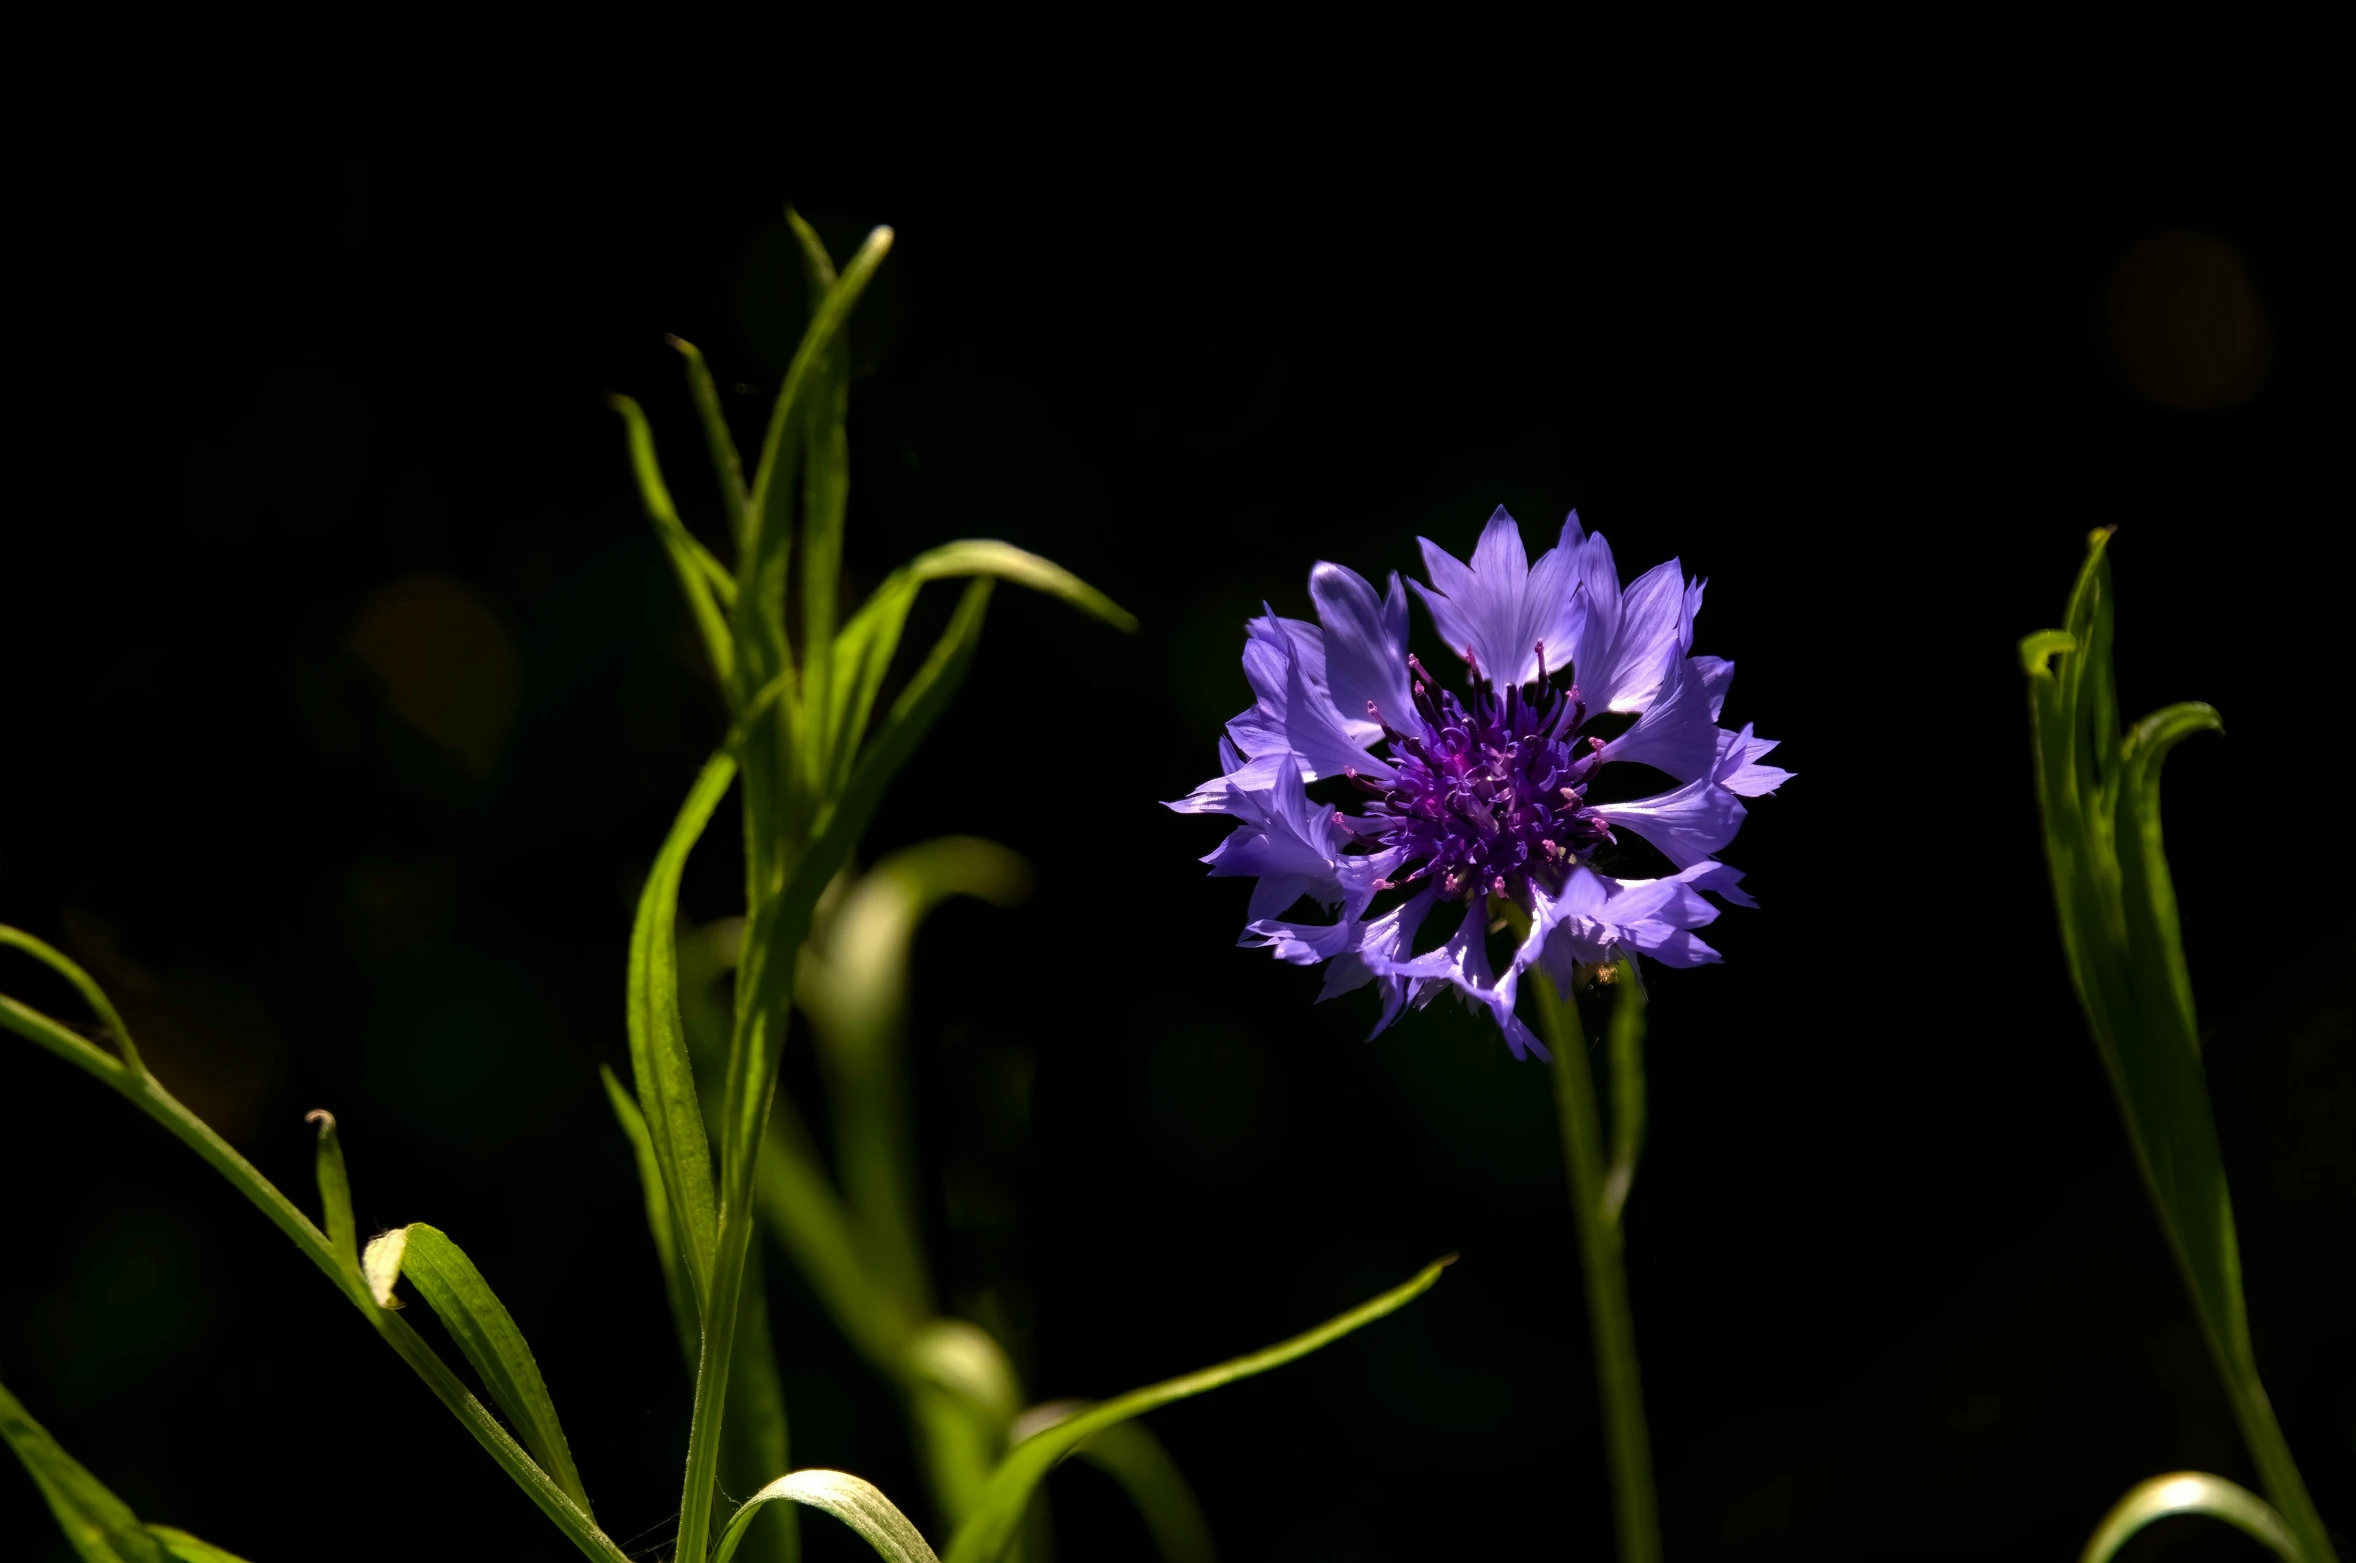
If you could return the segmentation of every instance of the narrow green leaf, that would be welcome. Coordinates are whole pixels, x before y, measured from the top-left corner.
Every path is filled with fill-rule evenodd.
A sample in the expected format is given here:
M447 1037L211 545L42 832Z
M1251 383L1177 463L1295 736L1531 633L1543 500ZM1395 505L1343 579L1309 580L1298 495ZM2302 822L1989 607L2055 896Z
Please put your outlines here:
M2175 1515L2203 1515L2228 1522L2290 1563L2302 1563L2302 1555L2281 1516L2255 1494L2226 1479L2202 1472L2178 1472L2149 1479L2137 1485L2106 1515L2082 1553L2080 1563L2108 1563L2134 1534L2156 1521Z
M176 1528L150 1524L146 1529L178 1563L245 1563L239 1557Z
M696 346L673 334L665 339L685 359L692 398L696 406L719 487L726 505L731 537L742 547L747 494L740 458L727 422L717 388L704 357ZM737 583L731 575L720 599L733 607Z
M608 400L625 421L630 454L645 508L672 564L715 669L723 685L728 684L733 654L733 637L721 605L734 606L736 581L683 526L661 473L649 426L641 408L631 397L616 395Z
M400 1266L443 1323L528 1450L584 1514L594 1516L546 1385L522 1332L474 1263L447 1235L429 1224L415 1223L406 1228L407 1242Z
M795 977L798 951L807 935L818 898L841 868L882 802L886 787L948 705L970 665L983 624L991 583L987 578L971 582L928 659L902 692L878 736L861 756L851 782L779 894L758 906L748 926L739 987L741 1009L755 1017L782 1015ZM749 1191L762 1120L768 1109L777 1063L775 1038L757 1029L731 1056L724 1162L746 1187L730 1190L741 1197Z
M340 1262L350 1267L355 1275L360 1275L360 1254L348 1174L334 1115L322 1108L306 1114L306 1121L317 1126L316 1178L321 1196L327 1236Z
M748 557L784 548L790 519L784 514L790 494L788 451L798 458L802 441L793 427L808 389L861 295L890 248L894 235L889 227L877 227L821 300L790 364L773 409L748 500Z
M710 1153L679 1008L676 933L678 892L685 862L735 775L735 762L723 752L707 762L655 860L642 894L632 934L628 1002L629 1038L639 1101L671 1212L671 1226L693 1287L700 1320L710 1285L717 1223Z
M1039 556L996 540L966 539L931 549L885 579L838 637L831 687L829 723L840 736L834 750L837 780L846 779L909 614L923 584L937 580L985 576L1005 580L1060 599L1126 633L1138 629L1136 618L1070 572Z
M954 1530L983 1502L992 1475L1007 1449L1010 1431L1022 1398L1016 1375L1002 1348L987 1332L962 1319L935 1318L920 1326L909 1340L897 1373L907 1386L920 1437L920 1452L945 1525Z
M531 1458L397 1313L388 1287L381 1295L340 1259L328 1236L246 1159L150 1076L135 1072L47 1016L12 1000L0 998L0 1023L27 1036L101 1080L177 1138L249 1200L370 1320L372 1326L506 1473L583 1554L602 1563L630 1562ZM392 1276L398 1273L397 1252L382 1238L363 1255L363 1273L373 1259Z
M41 939L12 926L0 924L0 948L14 948L34 957L72 985L114 1040L122 1065L138 1076L146 1073L129 1031L103 990L77 963ZM61 1032L88 1050L104 1053L52 1020L46 1029L32 1031L10 1021L12 1029L56 1050L61 1039L43 1032ZM7 1008L0 1011L0 1022L13 1013L21 1017L38 1017L38 1012L0 996Z
M1142 1422L1130 1421L1103 1429L1075 1448L1072 1456L1097 1466L1119 1484L1137 1508L1164 1563L1217 1563L1217 1553L1202 1506L1164 1446ZM1089 1409L1088 1401L1061 1401L1030 1408L1017 1421L1014 1437L1018 1441Z
M697 1357L698 1312L691 1281L681 1257L671 1225L669 1202L642 1111L610 1069L601 1064L599 1072L618 1123L631 1145L641 1185L649 1231L664 1279L667 1298L688 1370L692 1375Z
M846 1211L820 1164L817 1151L792 1102L780 1094L771 1113L757 1167L756 1202L762 1218L783 1245L846 1337L870 1362L887 1372L897 1372L901 1351L916 1322L899 1301L869 1278Z
M819 1509L835 1516L859 1534L887 1563L940 1563L936 1555L915 1526L878 1488L858 1477L837 1471L814 1469L792 1473L761 1488L738 1509L721 1536L714 1563L729 1563L752 1517L763 1504L786 1500Z
M2330 1543L2264 1393L2249 1336L2231 1201L2201 1060L2198 1024L2161 831L2159 776L2166 754L2185 736L2219 727L2215 711L2196 703L2166 708L2121 734L2112 661L2115 621L2107 530L2094 533L2069 604L2065 630L2028 637L2022 645L2030 696L2037 791L2064 953L2097 1050L2111 1079L2139 1171L2179 1265L2269 1496L2303 1550L2317 1563L2332 1556Z
M911 987L910 950L919 924L945 898L966 894L1007 906L1027 895L1032 877L1027 863L1006 848L971 837L949 837L886 856L845 894L831 917L823 949L805 947L795 998L812 1020L833 1114L837 1160L852 1221L873 1278L893 1290L909 1313L930 1314L934 1305L922 1249L913 1128L909 1122L901 1032Z
M1607 1036L1612 1074L1611 1087L1613 1106L1610 1154L1602 1194L1604 1220L1617 1223L1630 1191L1642 1149L1646 1117L1646 1087L1644 1071L1645 995L1631 960L1621 960L1613 986L1616 996Z
M69 1455L6 1388L0 1384L0 1432L39 1488L62 1532L84 1563L167 1563L167 1553L125 1504Z
M1120 1396L1039 1432L1011 1450L994 1475L980 1508L958 1529L948 1552L948 1563L996 1563L1010 1542L1039 1483L1055 1465L1095 1434L1162 1406L1289 1363L1393 1312L1430 1288L1455 1255L1432 1263L1411 1280L1311 1330L1270 1348Z

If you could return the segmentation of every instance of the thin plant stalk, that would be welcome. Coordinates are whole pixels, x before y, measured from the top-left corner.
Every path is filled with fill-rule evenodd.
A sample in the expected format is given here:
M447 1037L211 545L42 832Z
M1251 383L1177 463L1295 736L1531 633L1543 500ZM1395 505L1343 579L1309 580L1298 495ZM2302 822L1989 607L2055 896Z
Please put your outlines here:
M1534 986L1542 1036L1552 1052L1556 1104L1576 1228L1613 1491L1619 1563L1659 1563L1661 1550L1651 1454L1623 1255L1623 1236L1617 1210L1607 1204L1606 1146L1584 1032L1575 1001L1558 993L1548 979L1539 974Z

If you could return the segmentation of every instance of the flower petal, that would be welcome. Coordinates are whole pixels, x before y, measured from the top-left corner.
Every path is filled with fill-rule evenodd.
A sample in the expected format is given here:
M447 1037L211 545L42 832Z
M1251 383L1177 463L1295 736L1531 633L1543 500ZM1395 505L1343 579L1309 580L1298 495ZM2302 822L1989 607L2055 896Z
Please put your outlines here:
M1381 720L1400 730L1408 730L1415 720L1407 669L1407 595L1396 572L1391 573L1387 595L1378 600L1371 584L1355 572L1336 564L1319 562L1310 573L1310 592L1323 627L1329 695L1346 729L1361 745L1370 746L1381 738ZM1380 721L1368 716L1370 706L1380 711Z
M1625 826L1668 856L1679 868L1691 867L1730 844L1747 814L1735 794L1709 776L1702 776L1670 792L1630 802L1599 805L1593 810L1615 828Z

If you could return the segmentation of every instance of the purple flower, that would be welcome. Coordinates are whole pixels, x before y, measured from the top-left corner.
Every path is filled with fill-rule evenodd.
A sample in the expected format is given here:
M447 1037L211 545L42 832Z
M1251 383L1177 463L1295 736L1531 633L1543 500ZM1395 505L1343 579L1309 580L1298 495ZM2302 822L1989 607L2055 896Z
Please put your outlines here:
M1327 966L1322 998L1374 984L1383 1003L1375 1034L1449 987L1493 1015L1516 1056L1546 1051L1514 1013L1522 973L1536 966L1567 992L1588 969L1640 953L1672 967L1720 960L1696 934L1719 914L1705 893L1748 907L1739 872L1715 859L1741 828L1745 798L1773 792L1791 773L1760 763L1776 744L1718 724L1733 664L1690 652L1703 590L1671 559L1623 588L1607 542L1568 518L1558 543L1531 565L1512 516L1498 509L1466 564L1423 540L1429 583L1409 582L1466 679L1463 692L1447 689L1408 648L1407 592L1394 572L1383 594L1347 567L1318 562L1309 583L1318 623L1266 614L1249 622L1243 664L1255 704L1226 724L1219 774L1170 808L1234 817L1238 828L1206 859L1214 875L1255 877L1243 942L1294 964ZM1649 768L1674 785L1627 801L1590 800L1598 774L1613 764ZM1649 844L1676 872L1653 878L1616 878L1608 871L1632 855L1623 836ZM1417 951L1424 926L1446 910L1455 929ZM1354 801L1354 809L1311 800L1310 785ZM1333 921L1288 920L1305 899Z

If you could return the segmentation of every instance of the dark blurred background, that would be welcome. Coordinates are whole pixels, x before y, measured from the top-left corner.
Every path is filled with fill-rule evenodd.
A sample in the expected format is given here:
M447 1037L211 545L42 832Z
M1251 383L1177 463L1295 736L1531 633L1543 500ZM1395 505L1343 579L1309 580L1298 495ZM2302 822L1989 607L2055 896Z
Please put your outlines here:
M1739 661L1729 719L1756 722L1799 775L1729 852L1763 903L1712 930L1727 964L1653 984L1653 1142L1631 1206L1631 1265L1670 1553L1677 1558L2067 1557L2131 1482L2186 1465L2253 1480L2065 983L2036 838L2016 636L2057 621L2088 527L2116 523L2124 705L2209 699L2229 725L2171 762L2168 819L2264 1372L2325 1516L2356 1530L2356 1086L2337 711L2346 586L2321 561L2348 517L2350 180L2347 13L2241 6L1749 18L1204 7L1063 17L686 1L662 6L214 9L30 24L13 46L19 326L0 715L0 917L61 942L108 982L163 1079L308 1204L311 1107L340 1114L365 1226L432 1219L467 1245L532 1337L606 1527L653 1556L675 1505L688 1402L628 1161L594 1071L624 1061L623 952L638 879L724 717L629 479L610 390L646 403L691 523L715 538L716 505L667 330L707 350L750 440L802 321L785 202L846 251L876 221L900 240L857 325L849 591L935 541L996 534L1064 562L1140 614L1133 640L1006 589L964 699L884 808L872 852L957 829L1009 843L1040 870L1027 908L949 907L922 936L916 1038L933 1236L958 1307L1004 1333L1037 1397L1105 1394L1274 1340L1459 1249L1428 1300L1304 1365L1156 1415L1234 1561L1608 1553L1610 1515L1546 1079L1449 1006L1365 1044L1368 996L1313 1007L1317 978L1233 948L1245 892L1195 865L1220 829L1158 808L1210 773L1249 612L1304 612L1311 561L1410 569L1419 532L1462 552L1500 501L1540 547L1574 505L1632 571L1674 554L1713 582L1698 647ZM565 1544L275 1233L162 1132L29 1043L0 1044L0 1377L137 1510L255 1558L568 1557ZM926 1512L896 1409L795 1281L774 1285L797 1463L858 1470ZM1144 1532L1098 1475L1053 1480L1068 1560L1144 1557ZM0 1469L0 1552L63 1557L29 1483ZM2133 1557L2257 1558L2235 1533L2174 1521ZM735 911L725 830L690 874L690 917ZM813 1559L865 1555L812 1518ZM13 957L8 990L66 1002Z

